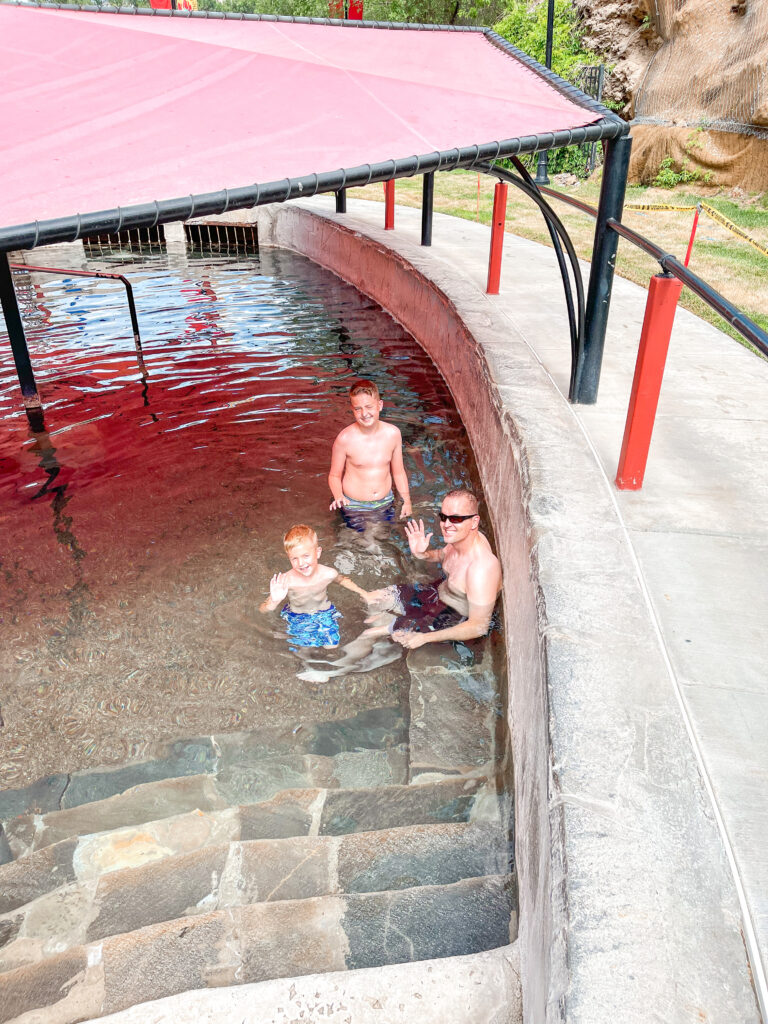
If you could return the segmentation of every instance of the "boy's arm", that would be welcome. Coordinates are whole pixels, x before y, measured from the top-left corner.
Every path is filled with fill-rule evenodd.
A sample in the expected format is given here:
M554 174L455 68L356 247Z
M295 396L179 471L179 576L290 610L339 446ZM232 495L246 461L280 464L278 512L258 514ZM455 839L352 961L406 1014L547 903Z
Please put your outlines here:
M347 502L342 489L342 479L346 461L346 448L338 435L334 442L332 450L332 457L328 480L329 487L333 496L333 500L330 506L331 511L344 506Z
M287 573L275 574L270 581L270 597L263 602L259 607L259 612L267 612L275 610L286 597L288 592Z
M405 531L411 552L414 557L427 561L438 562L442 561L442 549L429 549L429 542L433 534L425 532L423 520L410 520L405 526Z
M339 574L331 581L338 584L355 593L363 599L367 605L374 605L390 607L394 599L393 592L395 588L391 587L387 587L372 591L366 591L347 577Z
M391 460L391 471L394 484L403 502L400 514L400 520L412 516L412 509L409 490L409 482L404 466L402 448L402 437L398 428L396 441Z

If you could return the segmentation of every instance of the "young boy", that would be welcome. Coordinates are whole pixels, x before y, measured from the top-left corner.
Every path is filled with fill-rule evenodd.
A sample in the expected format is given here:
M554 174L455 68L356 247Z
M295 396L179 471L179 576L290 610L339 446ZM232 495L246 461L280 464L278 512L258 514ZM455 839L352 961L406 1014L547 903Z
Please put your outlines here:
M376 513L391 521L394 498L392 491L393 482L403 502L400 519L409 518L412 513L408 480L403 463L401 431L395 426L379 419L383 405L376 385L368 380L359 380L352 385L349 392L351 405L355 421L340 432L334 443L328 480L333 499L330 510L341 509L349 526L361 533L365 529L357 520L365 518L364 513Z
M270 581L270 597L259 606L261 612L273 611L287 598L287 602L281 611L281 617L287 621L289 639L298 646L336 648L340 638L337 620L340 615L328 598L327 588L330 583L336 583L359 595L369 604L381 599L379 594L370 594L332 568L318 563L322 551L316 533L311 527L301 524L292 527L284 536L284 546L292 568L289 572L275 574Z

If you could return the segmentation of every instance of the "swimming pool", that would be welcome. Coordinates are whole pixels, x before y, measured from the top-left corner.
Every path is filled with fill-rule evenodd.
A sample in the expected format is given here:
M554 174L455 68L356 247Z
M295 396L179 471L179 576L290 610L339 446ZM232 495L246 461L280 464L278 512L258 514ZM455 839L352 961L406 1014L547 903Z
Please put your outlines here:
M446 790L419 824L491 826L495 835L473 874L507 878L488 937L473 942L488 949L510 936L509 834L503 642L493 634L478 654L459 644L430 645L407 655L386 637L354 671L307 678L307 656L288 643L282 618L257 613L273 573L287 568L281 537L292 524L305 521L318 532L323 560L368 589L435 576L411 558L399 521L358 535L330 510L327 477L332 439L350 419L347 391L355 377L375 380L385 401L382 416L401 427L414 510L434 531L440 498L455 486L479 486L471 449L445 383L421 348L388 314L339 278L288 250L264 249L254 256L148 254L120 267L135 287L147 375L136 360L123 290L103 281L17 276L27 335L45 410L46 432L31 434L21 410L10 357L3 361L0 383L0 524L4 539L0 656L4 742L0 763L0 799L12 856L22 859L49 845L76 838L80 857L105 858L85 809L145 787L188 782L163 795L162 813L121 821L125 828L191 812L216 814L280 799L285 792L323 792L327 813L301 834L338 836L415 824L390 808L390 794L415 785L425 800L431 784ZM367 613L355 595L335 589L343 645L361 634ZM452 945L376 958L362 938L347 967L456 953ZM425 883L403 853L386 885L387 891ZM322 651L313 667L332 671L338 652ZM208 807L190 780L218 786ZM238 842L271 838L246 830L240 812ZM0 969L31 962L25 952L0 961ZM356 790L369 795L352 810L342 794ZM60 815L77 811L83 820L66 828ZM78 933L63 944L82 948L90 934ZM35 836L27 842L25 820L36 813ZM136 868L118 859L110 870Z

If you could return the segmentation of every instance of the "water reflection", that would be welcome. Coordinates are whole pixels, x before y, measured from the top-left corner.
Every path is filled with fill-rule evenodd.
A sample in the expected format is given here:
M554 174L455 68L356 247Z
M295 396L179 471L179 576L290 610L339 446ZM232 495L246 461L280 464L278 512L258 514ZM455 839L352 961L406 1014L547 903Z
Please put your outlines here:
M437 494L472 481L474 472L467 440L446 386L422 351L397 323L349 286L310 262L285 251L266 250L259 257L186 261L154 255L122 269L134 284L148 376L137 366L123 287L84 279L35 279L24 310L33 361L45 408L45 430L28 431L5 339L0 339L0 526L4 541L0 565L0 669L5 685L0 787L20 785L43 774L144 757L169 737L336 718L403 702L408 681L401 650L386 639L369 645L361 671L332 675L334 665L311 664L290 649L280 617L267 619L256 612L273 573L286 568L281 535L296 521L306 521L317 530L327 560L368 590L418 575L398 522L361 536L328 511L327 474L332 440L349 419L347 387L354 376L375 380L385 401L384 414L401 428L416 515L432 516ZM341 646L357 643L366 628L366 610L345 591L336 603L343 614Z

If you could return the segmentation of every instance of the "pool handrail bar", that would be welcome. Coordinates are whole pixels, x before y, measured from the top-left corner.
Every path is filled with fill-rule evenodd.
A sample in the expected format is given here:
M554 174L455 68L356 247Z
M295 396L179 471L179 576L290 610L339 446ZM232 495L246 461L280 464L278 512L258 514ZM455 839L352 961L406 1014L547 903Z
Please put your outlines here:
M25 271L31 273L41 273L80 277L118 280L125 286L132 326L134 341L142 371L144 371L143 356L137 315L132 287L129 281L124 275L115 273L35 266L17 263L10 263L10 270L15 271Z

